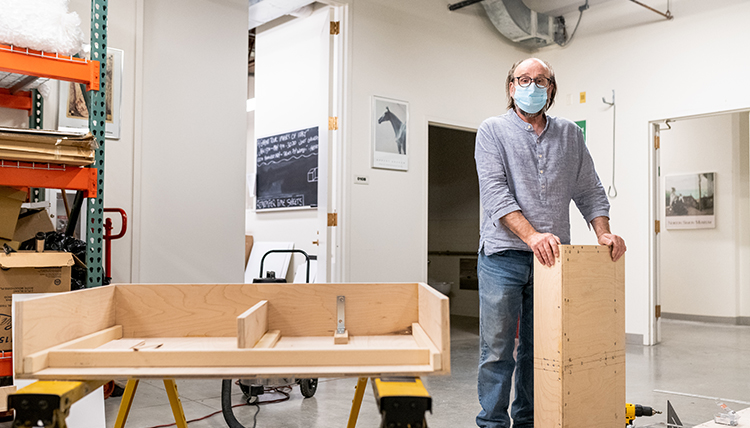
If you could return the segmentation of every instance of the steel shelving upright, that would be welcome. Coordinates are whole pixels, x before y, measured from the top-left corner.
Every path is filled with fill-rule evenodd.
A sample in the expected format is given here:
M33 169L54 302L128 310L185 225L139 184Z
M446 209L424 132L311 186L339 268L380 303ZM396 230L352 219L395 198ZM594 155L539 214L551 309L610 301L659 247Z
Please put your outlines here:
M105 98L108 0L91 0L91 56L89 60L9 46L0 45L0 72L18 75L18 89L22 88L35 78L54 79L85 84L89 98L89 128L96 140L98 147L95 152L95 164L84 168L53 164L46 164L0 160L0 185L67 189L82 191L87 200L86 220L86 242L87 288L103 284L103 243L104 213L103 200L106 105ZM9 106L24 103L21 108L30 111L30 128L41 128L41 99L36 92L22 94L12 90L7 94L0 90L0 106Z
M102 285L104 276L103 263L103 231L104 203L103 199L104 177L104 157L106 113L106 76L108 0L92 0L91 21L91 59L99 62L99 77L100 85L99 90L90 90L89 127L99 146L95 153L96 183L97 187L95 195L89 195L87 207L87 225L86 238L87 250L86 254L87 276L86 286L90 287Z

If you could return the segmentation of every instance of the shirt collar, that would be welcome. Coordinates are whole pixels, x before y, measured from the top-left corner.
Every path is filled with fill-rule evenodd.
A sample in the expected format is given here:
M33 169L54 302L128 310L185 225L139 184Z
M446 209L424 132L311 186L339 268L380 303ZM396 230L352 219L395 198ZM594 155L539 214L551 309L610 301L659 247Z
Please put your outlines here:
M535 133L532 125L522 120L514 109L509 109L508 114L510 117L512 122L521 129L528 132ZM545 113L546 119L545 127L541 135L544 135L550 125L550 121L551 117Z

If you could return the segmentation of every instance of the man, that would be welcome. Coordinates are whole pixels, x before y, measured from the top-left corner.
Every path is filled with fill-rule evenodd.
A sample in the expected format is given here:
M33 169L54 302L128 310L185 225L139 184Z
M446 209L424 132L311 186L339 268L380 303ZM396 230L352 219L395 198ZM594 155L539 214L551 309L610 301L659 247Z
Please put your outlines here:
M486 119L478 129L475 153L483 214L478 261L480 312L480 355L478 379L478 394L482 410L476 418L477 426L491 428L509 428L511 416L514 428L534 428L533 345L533 258L550 267L559 255L558 244L570 244L569 204L572 199L596 233L599 244L610 246L612 260L620 259L626 249L623 239L611 233L609 227L609 204L580 130L573 122L545 114L553 103L557 88L554 73L547 62L531 57L513 65L506 78L506 91L509 111L503 115ZM515 396L509 417L508 413L511 379L515 369ZM519 342L516 361L513 356L518 325Z

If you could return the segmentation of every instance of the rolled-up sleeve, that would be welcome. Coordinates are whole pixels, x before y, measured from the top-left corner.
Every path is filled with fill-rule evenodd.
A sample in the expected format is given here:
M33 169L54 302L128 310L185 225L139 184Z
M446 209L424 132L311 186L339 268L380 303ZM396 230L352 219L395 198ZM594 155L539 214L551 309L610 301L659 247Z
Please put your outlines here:
M485 121L480 127L477 133L475 148L475 158L478 176L480 192L480 200L486 216L491 219L493 225L498 226L497 221L509 213L521 210L519 205L511 191L505 169L504 155L497 137L493 135L491 130Z
M580 142L581 146L581 164L576 182L573 200L587 223L590 223L594 218L602 216L609 217L610 204L607 198L606 193L596 172L593 160L581 136Z

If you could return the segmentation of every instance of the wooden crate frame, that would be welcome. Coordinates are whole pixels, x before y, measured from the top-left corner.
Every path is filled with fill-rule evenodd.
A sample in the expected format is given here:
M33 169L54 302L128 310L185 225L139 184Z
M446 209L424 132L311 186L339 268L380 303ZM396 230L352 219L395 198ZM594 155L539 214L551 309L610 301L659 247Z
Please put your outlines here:
M423 375L446 375L450 373L449 307L447 298L424 283L377 284L124 284L47 295L15 303L14 369L17 378L69 380L140 378L213 378L284 377L308 378L346 376ZM345 323L349 338L347 344L333 344L337 321L337 296L346 296Z
M625 323L624 300L624 257L616 262L612 262L608 246L580 246L562 245L560 256L553 267L546 267L535 261L534 280L534 349L535 425L548 428L576 428L581 427L622 428L625 418Z

